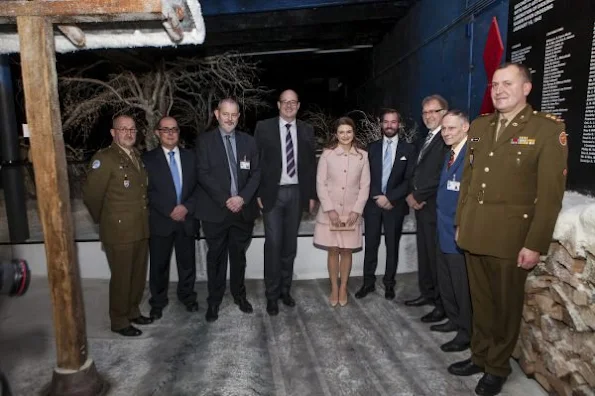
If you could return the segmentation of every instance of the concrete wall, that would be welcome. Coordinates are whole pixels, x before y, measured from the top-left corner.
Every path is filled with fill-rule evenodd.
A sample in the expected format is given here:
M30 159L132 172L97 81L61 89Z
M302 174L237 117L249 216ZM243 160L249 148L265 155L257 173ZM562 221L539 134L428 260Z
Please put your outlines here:
M300 236L298 240L298 248L294 268L294 279L312 279L328 277L326 251L313 247L312 236ZM77 242L76 247L81 277L92 279L109 279L110 273L106 258L100 242ZM1 246L5 251L2 259L11 258L20 258L28 261L33 276L47 276L47 265L44 244L16 244L11 246L7 245ZM264 259L263 255L264 243L264 237L255 237L252 241L247 252L247 259L246 278L255 279L264 279ZM398 266L398 273L417 272L417 251L415 234L404 234L401 239L400 244ZM207 248L204 240L200 240L196 245L196 256L197 280L206 280L206 256ZM363 258L364 254L363 250L354 254L353 261L352 276L363 276ZM384 273L386 258L386 251L383 241L379 248L377 273L381 278ZM170 280L175 283L178 279L174 255L172 255L170 273Z
M420 121L420 103L423 98L432 93L441 93L451 104L451 108L455 107L466 111L473 117L478 115L487 82L485 71L483 67L483 51L492 18L497 18L504 45L506 41L508 10L508 0L420 0L383 40L380 44L375 46L371 64L368 67L370 79L356 90L358 106L370 111L386 106L396 107L405 115Z

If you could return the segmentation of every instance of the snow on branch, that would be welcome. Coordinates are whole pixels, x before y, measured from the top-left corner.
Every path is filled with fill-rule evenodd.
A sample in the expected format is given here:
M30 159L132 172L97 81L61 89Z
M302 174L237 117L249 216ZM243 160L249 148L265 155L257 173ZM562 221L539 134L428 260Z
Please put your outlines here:
M226 97L234 97L239 103L243 114L268 107L266 96L271 91L259 84L259 69L257 63L236 55L224 54L205 58L179 58L174 60L161 62L147 71L137 72L122 68L104 78L98 78L97 68L103 66L104 61L83 69L61 73L59 77L59 86L62 103L63 126L64 132L73 134L86 140L103 114L119 115L125 113L134 115L146 147L150 149L158 144L152 129L161 116L170 115L176 118L181 128L196 135L213 124L213 109L219 100Z

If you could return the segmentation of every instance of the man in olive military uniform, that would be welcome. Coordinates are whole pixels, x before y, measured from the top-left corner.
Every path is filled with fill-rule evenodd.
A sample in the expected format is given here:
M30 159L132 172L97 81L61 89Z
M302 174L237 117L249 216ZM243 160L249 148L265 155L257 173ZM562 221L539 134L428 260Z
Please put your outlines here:
M141 315L139 307L146 282L148 242L149 235L147 201L147 175L138 152L134 147L137 132L134 120L128 116L123 115L115 118L110 132L114 141L108 148L98 151L92 159L86 182L83 189L84 201L94 221L99 224L100 236L107 258L111 273L109 292L109 310L112 331L125 336L137 336L143 333L130 323L142 325L152 323L151 319Z
M524 286L528 272L539 262L541 254L547 254L565 190L567 157L565 125L555 117L534 111L527 103L527 97L532 89L530 71L522 64L504 64L495 71L491 87L491 97L497 113L480 117L471 124L468 136L468 144L456 218L458 245L465 250L473 312L473 324L471 346L472 358L449 366L449 372L456 375L470 375L481 372L485 373L474 391L480 395L498 395L511 370L509 360L518 338L524 297Z

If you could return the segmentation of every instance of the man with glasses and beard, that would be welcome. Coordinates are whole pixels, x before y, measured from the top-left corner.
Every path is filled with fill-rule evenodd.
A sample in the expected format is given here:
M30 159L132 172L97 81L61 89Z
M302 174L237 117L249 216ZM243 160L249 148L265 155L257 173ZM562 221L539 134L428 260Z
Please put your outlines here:
M370 144L368 148L368 154L371 178L370 195L364 210L365 240L364 275L364 283L354 296L359 299L363 298L375 290L375 273L378 261L378 250L381 238L381 232L384 228L386 252L386 265L383 281L385 288L385 298L391 300L395 297L394 287L398 261L399 245L404 218L410 210L405 200L409 189L410 180L413 175L416 159L414 146L399 138L400 124L400 116L396 109L384 109L381 115L381 129L383 138Z
M150 317L155 320L162 318L162 311L168 303L168 288L171 256L174 245L178 274L177 297L184 304L188 312L198 311L197 295L194 290L196 275L195 252L195 235L197 231L194 216L196 199L195 189L197 181L195 153L179 146L180 132L177 122L173 117L165 116L159 121L155 129L161 145L141 156L146 167L149 179L148 187L150 239L149 238L150 266L149 284L151 293L149 302L151 306Z
M84 202L95 223L99 224L100 239L106 254L111 273L109 289L109 312L111 323L111 330L124 336L138 336L143 333L130 323L141 325L152 323L152 319L141 315L139 307L142 298L146 280L148 244L149 232L147 202L147 174L138 152L134 147L137 133L135 122L130 116L122 115L114 118L110 132L114 142L108 147L97 152L92 159L83 190Z
M422 102L422 113L423 121L429 131L419 151L416 168L412 180L410 193L406 199L409 207L415 210L417 229L416 233L418 258L418 282L421 295L404 303L409 306L435 305L435 309L420 319L424 322L429 323L442 321L446 316L440 299L437 278L436 255L436 239L437 225L436 202L437 191L444 158L448 150L441 135L441 120L448 110L448 102L441 96L436 94L426 97Z

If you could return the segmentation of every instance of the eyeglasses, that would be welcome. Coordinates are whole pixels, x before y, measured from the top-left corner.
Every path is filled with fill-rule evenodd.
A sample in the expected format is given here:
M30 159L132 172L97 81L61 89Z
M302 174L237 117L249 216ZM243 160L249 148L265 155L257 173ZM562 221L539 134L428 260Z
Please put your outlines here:
M445 109L434 109L436 110L431 110L423 111L422 114L424 116L430 115L437 114L444 110Z
M125 134L127 133L131 134L135 134L137 133L137 129L133 128L113 128L117 131Z
M280 101L280 103L285 106L289 106L293 107L297 106L297 105L299 102L295 100L284 100Z
M177 127L170 128L164 127L160 128L157 129L162 133L169 134L171 135L176 134L179 132L179 128Z
M220 113L221 117L226 118L236 119L241 115L238 113Z

